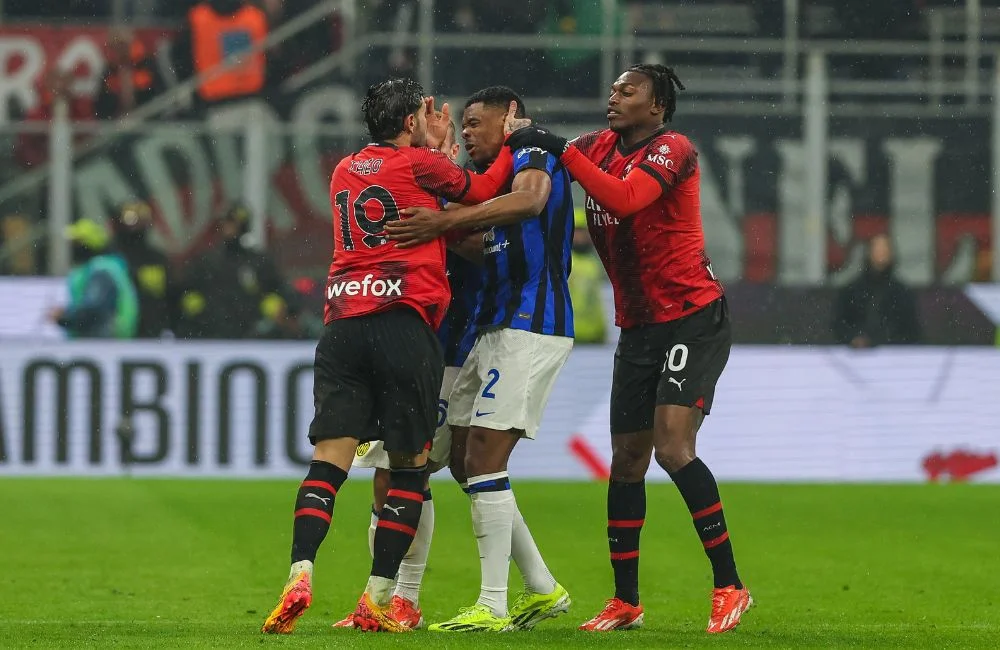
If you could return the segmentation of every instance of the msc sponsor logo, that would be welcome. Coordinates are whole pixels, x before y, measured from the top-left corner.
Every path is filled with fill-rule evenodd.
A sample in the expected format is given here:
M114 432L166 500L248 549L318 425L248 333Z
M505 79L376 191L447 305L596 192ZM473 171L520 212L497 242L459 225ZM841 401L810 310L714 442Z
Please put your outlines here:
M656 153L652 153L646 156L646 161L655 164L662 166L669 170L673 170L673 160L668 157L668 154Z
M359 459L365 456L371 448L371 442L365 442L358 445L356 451L356 455Z
M327 298L331 300L345 295L350 296L374 296L378 297L389 296L402 296L402 279L385 279L377 278L369 272L361 281L352 280L348 281L344 280L330 284L327 288Z

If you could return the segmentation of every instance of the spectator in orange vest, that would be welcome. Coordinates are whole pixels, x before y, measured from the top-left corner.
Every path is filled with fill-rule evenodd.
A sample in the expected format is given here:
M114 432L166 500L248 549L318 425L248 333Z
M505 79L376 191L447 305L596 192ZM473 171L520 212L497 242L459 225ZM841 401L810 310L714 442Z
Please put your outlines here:
M245 0L206 0L192 7L188 14L187 26L178 36L173 46L173 56L176 76L180 81L213 70L197 87L197 96L202 103L208 105L256 96L263 90L266 79L266 60L264 52L248 53L267 38L268 24L265 12ZM228 56L246 54L240 64L224 70L216 69Z
M156 73L155 63L148 53L145 46L127 30L113 30L110 35L108 46L108 65L97 101L96 108L98 119L110 119L125 116L163 90Z

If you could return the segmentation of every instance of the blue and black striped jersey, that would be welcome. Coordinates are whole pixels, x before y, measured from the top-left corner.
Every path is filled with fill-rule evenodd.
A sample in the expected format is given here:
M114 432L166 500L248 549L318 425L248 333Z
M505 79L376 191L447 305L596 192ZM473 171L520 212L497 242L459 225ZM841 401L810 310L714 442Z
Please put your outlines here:
M477 297L482 285L482 269L478 265L463 258L457 254L448 250L446 260L446 269L452 296L445 319L438 330L438 336L444 351L445 365L455 367L463 366L475 341L476 333L474 319L477 303Z
M574 224L574 217L569 175L555 157L538 148L523 148L514 153L513 177L523 170L538 169L551 176L551 191L544 209L540 214L514 224L494 227L484 236L485 267L483 273L484 282L475 321L477 329L506 327L550 335L574 337L573 316L568 284Z

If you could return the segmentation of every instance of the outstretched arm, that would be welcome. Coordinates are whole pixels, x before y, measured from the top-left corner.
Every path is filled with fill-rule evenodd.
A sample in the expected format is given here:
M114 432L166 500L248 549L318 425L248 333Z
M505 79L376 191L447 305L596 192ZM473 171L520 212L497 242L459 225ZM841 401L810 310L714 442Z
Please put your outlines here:
M385 231L388 238L396 241L399 248L408 248L431 241L454 229L479 229L500 225L512 224L539 214L544 208L551 190L551 179L547 173L539 169L530 168L518 173L513 182L511 192L481 204L442 211L431 210L426 208L409 208L402 211L406 218L385 223Z
M666 188L665 182L640 166L633 169L623 180L603 171L580 151L571 145L560 158L569 173L602 208L619 217L624 217L635 213L650 205L662 195Z
M443 221L447 224L448 229L459 228L475 229L510 224L538 215L544 208L551 190L551 179L547 173L536 169L526 169L515 177L510 193L479 204L448 211Z
M423 149L418 152L413 152L412 167L415 180L424 189L453 203L471 204L480 203L496 196L510 178L513 168L513 159L510 151L505 146L495 161L484 174L473 174L455 164L442 152L431 149Z
M484 174L470 174L470 182L468 191L457 201L465 205L481 203L495 197L504 186L510 177L513 169L513 161L511 153L507 147L503 147L496 160Z
M507 147L514 149L525 147L539 147L557 156L572 176L584 189L593 198L605 209L619 217L628 216L645 208L667 191L676 179L678 164L664 154L662 161L665 169L657 170L650 161L643 161L622 180L603 171L584 154L564 138L539 127L531 125L513 132L507 139Z

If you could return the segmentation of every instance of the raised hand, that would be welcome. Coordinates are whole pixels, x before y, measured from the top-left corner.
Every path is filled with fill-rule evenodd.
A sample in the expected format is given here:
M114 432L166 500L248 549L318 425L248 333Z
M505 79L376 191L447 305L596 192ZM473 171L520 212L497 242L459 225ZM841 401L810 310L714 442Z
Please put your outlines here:
M448 103L443 104L440 111L436 111L434 96L424 98L424 108L427 126L427 130L426 145L433 148L440 148L443 144L447 136L448 126L451 121L450 108Z
M517 130L531 125L532 121L527 118L516 118L517 106L517 102L511 101L507 112L505 116L504 127L504 132L505 136L510 134Z
M384 227L385 235L388 239L396 242L398 248L411 248L434 240L442 236L448 228L441 212L436 210L420 207L411 207L400 211L405 218L387 222Z
M521 128L510 134L506 141L506 145L514 151L526 147L535 147L540 148L556 156L561 156L568 147L567 139L534 125Z

